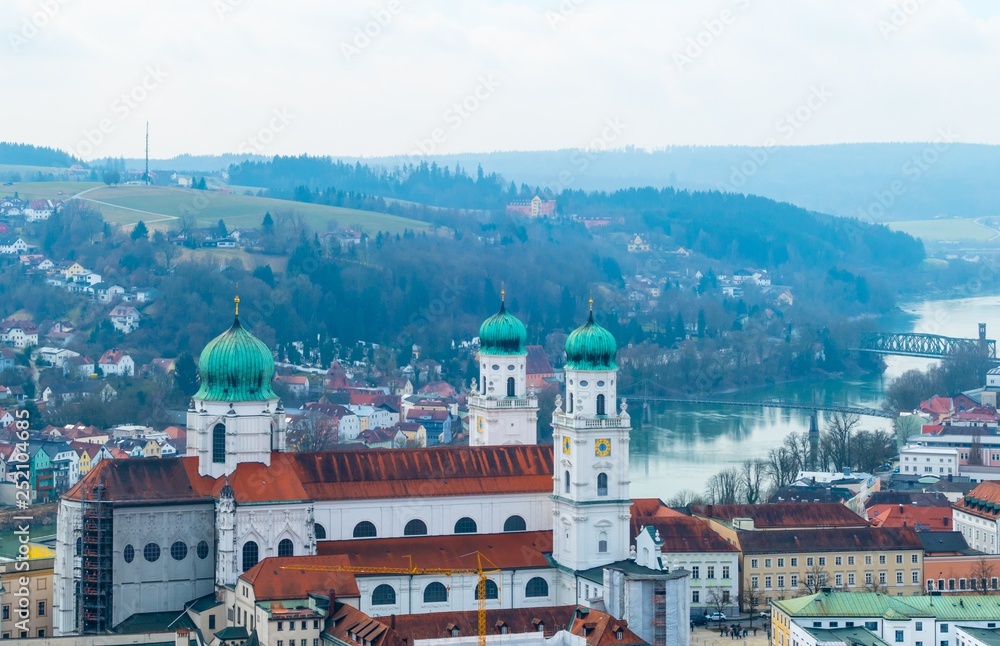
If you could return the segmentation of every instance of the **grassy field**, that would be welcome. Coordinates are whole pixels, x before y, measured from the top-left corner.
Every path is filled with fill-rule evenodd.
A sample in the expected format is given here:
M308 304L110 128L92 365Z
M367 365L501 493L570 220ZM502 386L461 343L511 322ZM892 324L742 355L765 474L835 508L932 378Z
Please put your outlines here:
M0 195L11 195L16 191L21 199L43 199L64 200L81 191L103 185L99 183L87 182L64 181L66 182L16 182L9 186L0 186Z
M433 229L432 225L387 214L336 207L248 196L169 187L120 186L99 188L88 193L82 198L100 208L106 220L115 224L130 225L140 220L165 227L184 213L192 213L201 226L211 226L221 218L229 228L259 226L265 212L270 211L272 215L285 212L295 212L301 214L306 224L320 232L339 227L352 227L372 233L383 231L400 234L406 229L420 231Z
M917 220L887 223L890 228L904 232L927 241L967 241L984 242L996 236L998 232L980 224L971 218L953 218L949 219Z

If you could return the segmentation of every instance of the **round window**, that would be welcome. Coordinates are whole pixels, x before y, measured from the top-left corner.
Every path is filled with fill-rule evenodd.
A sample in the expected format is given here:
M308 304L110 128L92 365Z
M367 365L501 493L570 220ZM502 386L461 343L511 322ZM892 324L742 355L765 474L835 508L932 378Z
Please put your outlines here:
M187 555L188 551L188 548L186 544L180 541L176 541L178 542L173 543L170 549L171 557L175 560L179 561L184 559Z
M508 370L509 371L514 371L515 369L515 367L512 363L510 366L509 364L507 368Z
M159 559L161 550L157 544L153 543L147 543L144 548L144 558L149 562L155 562Z
M583 380L580 382L580 386L583 387L587 387L589 384L589 382L585 380Z
M200 559L204 559L208 557L209 551L209 547L206 541L201 541L197 546L197 554Z
M500 369L500 367L498 364L494 364L493 366L492 364L492 370L496 371Z
M126 545L123 551L123 556L126 563L131 563L134 559L135 555L135 551L133 546L130 544Z
M596 385L599 387L603 387L605 386L605 382L602 380L600 381L598 381Z

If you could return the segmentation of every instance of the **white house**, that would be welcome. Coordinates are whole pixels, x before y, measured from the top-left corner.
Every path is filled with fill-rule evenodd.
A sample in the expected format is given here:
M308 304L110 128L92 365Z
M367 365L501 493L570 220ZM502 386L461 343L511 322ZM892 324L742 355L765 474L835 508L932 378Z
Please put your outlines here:
M7 254L21 254L26 253L31 246L21 237L17 237L0 240L0 253Z
M119 305L112 309L108 316L109 320L116 329L127 334L138 328L141 316L135 307Z
M116 284L100 283L93 286L93 291L95 299L99 302L104 303L110 303L116 299L122 297L125 293L125 289L121 286Z
M37 361L41 360L54 367L65 370L65 367L68 360L81 355L74 351L64 348L42 347L32 351L32 358Z
M953 505L953 525L955 530L961 532L970 547L988 554L1000 554L1000 545L998 545L998 528L1000 528L1000 482L986 480Z
M30 200L23 212L27 222L34 222L47 220L52 215L56 208L52 200L44 199Z
M29 321L25 321L8 319L0 323L0 341L8 345L22 349L32 346L38 346L39 335L37 327Z
M384 408L364 405L351 405L346 406L359 418L361 429L387 428L398 422L398 414L394 414L390 411Z
M919 443L915 444L907 444L900 449L900 473L906 475L934 475L940 478L959 473L959 450L953 447L935 446L929 446Z
M112 349L103 353L98 362L98 366L104 375L129 376L134 376L134 361L128 354L123 351L116 349Z

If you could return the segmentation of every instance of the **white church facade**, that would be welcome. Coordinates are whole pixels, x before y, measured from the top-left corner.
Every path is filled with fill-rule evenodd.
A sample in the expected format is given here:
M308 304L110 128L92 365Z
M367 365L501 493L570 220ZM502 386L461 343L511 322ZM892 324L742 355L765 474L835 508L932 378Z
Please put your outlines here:
M285 412L271 385L275 370L272 354L238 321L204 348L199 361L200 387L188 409L188 455L175 459L102 461L62 498L58 518L53 612L57 635L105 632L134 614L178 610L194 599L213 593L233 609L229 620L252 631L253 615L235 613L239 577L267 557L305 559L344 555L357 567L451 566L478 551L496 567L486 599L488 607L509 608L578 604L608 608L650 643L686 644L690 603L686 572L667 573L636 565L630 526L629 457L630 420L625 403L617 401L616 342L592 317L567 338L566 391L553 417L554 444L536 443L537 398L525 388L525 326L502 307L480 328L479 378L470 397L470 445L403 450L292 452L287 448ZM359 609L373 617L476 608L476 575L356 574ZM670 637L653 632L673 625Z

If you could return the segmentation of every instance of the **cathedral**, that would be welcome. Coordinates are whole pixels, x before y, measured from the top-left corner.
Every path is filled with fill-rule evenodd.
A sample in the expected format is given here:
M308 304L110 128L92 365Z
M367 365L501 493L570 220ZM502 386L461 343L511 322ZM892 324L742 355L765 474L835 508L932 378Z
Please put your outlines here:
M469 394L469 445L414 449L335 450L308 454L287 450L286 413L272 386L275 362L269 349L235 318L230 328L206 345L198 360L200 385L187 410L188 449L185 457L154 460L104 460L63 496L59 507L53 611L57 635L105 632L135 614L180 610L193 600L212 594L231 605L228 619L235 624L255 621L239 610L234 590L241 576L268 557L348 557L353 565L385 568L404 564L453 568L471 553L482 553L494 568L487 591L488 607L515 608L577 604L600 608L624 620L649 643L660 643L666 614L677 627L679 643L687 643L688 591L686 573L652 570L636 565L629 487L629 440L631 424L626 403L617 399L616 341L589 313L589 319L566 338L565 391L556 397L552 444L536 443L537 397L526 387L526 326L505 309L502 298L500 310L480 326L479 375ZM476 608L476 577L405 576L385 573L357 576L357 607L372 617Z

